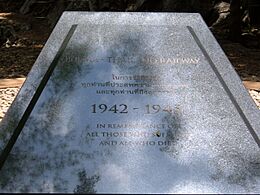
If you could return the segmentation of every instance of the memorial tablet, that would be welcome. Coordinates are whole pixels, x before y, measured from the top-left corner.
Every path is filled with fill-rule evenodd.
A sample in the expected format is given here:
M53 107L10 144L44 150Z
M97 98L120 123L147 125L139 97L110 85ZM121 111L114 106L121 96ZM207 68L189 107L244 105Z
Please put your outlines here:
M228 60L199 14L165 13L113 13L65 12L62 16L33 67L18 95L1 124L0 133L0 192L124 193L260 193L260 116L259 111Z

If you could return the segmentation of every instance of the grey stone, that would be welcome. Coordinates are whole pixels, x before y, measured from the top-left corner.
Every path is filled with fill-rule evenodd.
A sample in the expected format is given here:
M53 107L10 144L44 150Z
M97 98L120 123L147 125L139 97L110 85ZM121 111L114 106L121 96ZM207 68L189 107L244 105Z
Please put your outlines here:
M260 128L259 111L230 63L199 14L165 13L113 13L65 12L62 16L34 65L18 95L1 123L0 134L0 161L3 165L0 171L0 192L53 192L98 193L260 193L260 155L259 142ZM21 132L16 141L15 136L20 127ZM50 75L46 85L42 82L48 77L43 75ZM49 71L48 67L54 67L54 72ZM29 112L30 105L34 109Z

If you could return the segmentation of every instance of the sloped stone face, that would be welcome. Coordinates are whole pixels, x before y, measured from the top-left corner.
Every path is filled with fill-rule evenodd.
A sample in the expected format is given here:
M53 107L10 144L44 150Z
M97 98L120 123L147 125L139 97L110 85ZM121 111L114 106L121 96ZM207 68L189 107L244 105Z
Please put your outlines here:
M12 106L1 124L0 141L1 161L6 160L0 171L0 192L40 192L113 193L260 193L259 167L260 163L259 146L259 112L234 70L199 14L145 13L121 13L65 12L55 28ZM8 143L16 126L21 127L21 117L25 117L26 121L11 151L5 160L3 154L12 145ZM38 97L32 111L28 113L28 109L34 101ZM47 78L47 83L42 84Z

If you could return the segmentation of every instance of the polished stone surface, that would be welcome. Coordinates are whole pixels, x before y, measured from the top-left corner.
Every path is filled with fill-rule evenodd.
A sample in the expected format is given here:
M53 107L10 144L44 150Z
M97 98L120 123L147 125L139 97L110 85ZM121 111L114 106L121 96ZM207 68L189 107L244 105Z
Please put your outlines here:
M259 146L260 124L260 113L228 60L199 14L149 13L111 13L65 12L58 23L32 69L26 81L2 123L0 129L0 151L4 151L15 129L34 96L49 66L54 63L55 68L43 90L0 172L0 192L45 192L118 193L260 193L260 151ZM62 53L60 48L72 25L77 25Z

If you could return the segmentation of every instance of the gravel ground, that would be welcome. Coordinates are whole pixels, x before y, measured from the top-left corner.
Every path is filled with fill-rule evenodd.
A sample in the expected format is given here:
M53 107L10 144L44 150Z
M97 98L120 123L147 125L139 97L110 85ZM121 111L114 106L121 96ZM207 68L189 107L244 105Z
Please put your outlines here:
M7 88L5 89L0 89L0 121L1 121L8 109L14 99L15 99L17 92L18 94L19 88ZM249 92L251 96L254 100L259 109L260 109L260 91L253 90L249 90Z
M12 103L16 96L19 90L19 88L7 88L3 89L0 89L0 121L1 121L7 111L9 107Z
M255 102L259 109L260 109L260 89L259 91L253 90L249 90L249 92L251 96Z

